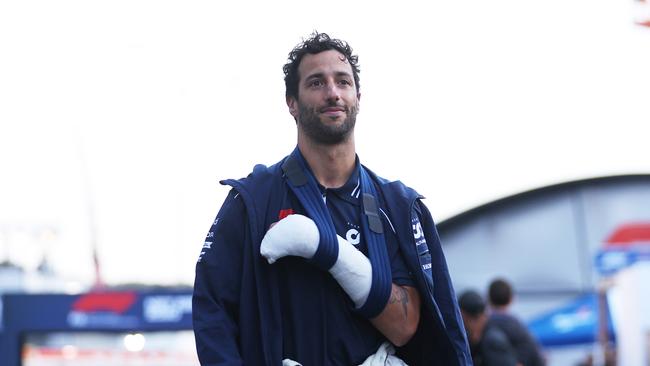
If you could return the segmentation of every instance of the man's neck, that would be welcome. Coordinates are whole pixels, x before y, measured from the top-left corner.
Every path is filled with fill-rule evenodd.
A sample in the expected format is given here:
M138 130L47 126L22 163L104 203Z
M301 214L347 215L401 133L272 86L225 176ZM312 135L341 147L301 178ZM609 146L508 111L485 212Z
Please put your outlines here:
M481 314L471 320L470 327L470 338L471 336L470 342L476 344L480 343L483 338L486 329L487 321L487 317L485 314Z
M498 313L505 314L509 312L509 305L501 305L499 306L495 305L491 305L491 311L494 313Z
M326 188L337 188L342 186L347 182L355 167L355 160L356 158L354 140L351 135L349 140L337 145L324 145L314 143L305 139L298 139L298 146L301 152L319 183Z

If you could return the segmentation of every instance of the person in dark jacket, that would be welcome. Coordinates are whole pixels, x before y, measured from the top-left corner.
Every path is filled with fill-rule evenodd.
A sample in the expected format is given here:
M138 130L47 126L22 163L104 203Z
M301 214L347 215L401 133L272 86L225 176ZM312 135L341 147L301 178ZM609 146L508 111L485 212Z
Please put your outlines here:
M498 328L489 324L485 301L479 293L473 290L467 290L461 294L458 300L465 327L467 331L472 356L475 366L521 366L517 361L515 352L506 335Z
M516 351L518 360L524 366L545 366L545 360L540 350L539 344L523 323L508 311L513 300L513 289L509 282L501 278L497 278L491 282L488 288L488 296L491 312L489 322L503 331L506 335Z
M347 43L330 37L324 33L314 33L290 52L288 63L284 66L287 106L297 125L297 146L291 154L270 167L258 165L247 178L221 181L232 188L206 238L197 264L193 300L193 324L199 359L202 365L384 365L472 365L462 321L434 222L420 195L400 182L391 182L381 178L361 164L355 150L354 130L360 97L358 60Z

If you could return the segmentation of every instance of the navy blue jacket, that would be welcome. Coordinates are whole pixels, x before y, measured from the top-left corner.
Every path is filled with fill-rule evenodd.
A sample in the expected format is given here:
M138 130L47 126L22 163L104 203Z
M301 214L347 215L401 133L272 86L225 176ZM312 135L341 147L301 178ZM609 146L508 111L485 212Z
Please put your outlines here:
M513 315L501 312L493 312L490 316L488 324L501 330L506 335L508 340L516 352L518 361L524 366L544 366L545 362L540 350L537 342L523 323Z
M221 183L231 185L243 200L248 217L249 232L240 247L237 260L241 260L242 273L232 273L230 278L221 280L236 282L239 293L229 295L231 301L223 301L221 293L206 293L203 281L209 280L197 274L193 302L193 321L198 353L203 365L280 365L282 358L282 334L281 313L279 309L278 276L274 266L268 264L260 253L260 243L269 224L278 220L274 215L281 209L280 194L273 193L287 189L281 166L284 160L270 167L257 165L248 177L240 180L226 180ZM422 299L421 317L417 331L411 340L403 347L398 348L397 354L410 365L472 365L471 358L462 321L434 222L418 194L398 181L390 182L378 177L368 170L388 210L388 214L398 237L400 248L407 265L414 275L417 287ZM420 221L428 249L425 253L416 249L412 219Z

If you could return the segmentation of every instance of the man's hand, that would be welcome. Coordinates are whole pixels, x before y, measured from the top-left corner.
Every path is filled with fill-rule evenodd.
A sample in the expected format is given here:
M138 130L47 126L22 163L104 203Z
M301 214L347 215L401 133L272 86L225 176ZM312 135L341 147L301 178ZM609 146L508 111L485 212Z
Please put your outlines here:
M260 252L267 260L271 264L277 260L285 256L297 256L309 259L313 257L319 245L320 239L320 235L317 227L311 219L305 216L297 214L289 215L276 223L272 225L265 235L261 243Z
M320 234L313 220L303 215L293 214L272 225L263 238L260 249L261 255L265 257L270 264L285 256L296 256L311 259L317 251L320 241ZM391 296L384 310L370 322L379 330L394 344L400 346L408 342L415 332L419 321L420 311L420 298L416 289L408 286L398 286L393 283ZM366 302L372 282L372 267L367 257L343 238L337 235L338 247L338 257L335 264L329 271L343 289L353 301L358 309Z

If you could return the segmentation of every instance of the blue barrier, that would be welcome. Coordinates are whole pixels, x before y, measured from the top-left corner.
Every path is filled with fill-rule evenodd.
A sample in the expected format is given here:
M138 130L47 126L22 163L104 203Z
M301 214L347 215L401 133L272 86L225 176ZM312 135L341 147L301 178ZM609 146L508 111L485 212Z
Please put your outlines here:
M2 296L0 323L0 353L4 365L19 366L21 362L21 338L26 334L32 332L131 332L188 330L192 329L191 310L191 291L105 291L87 293L76 295L52 294L6 294Z

